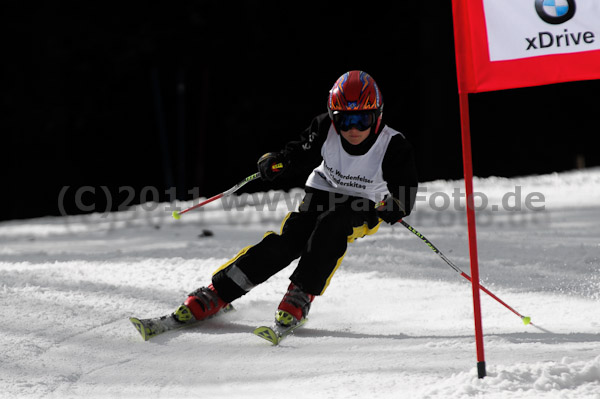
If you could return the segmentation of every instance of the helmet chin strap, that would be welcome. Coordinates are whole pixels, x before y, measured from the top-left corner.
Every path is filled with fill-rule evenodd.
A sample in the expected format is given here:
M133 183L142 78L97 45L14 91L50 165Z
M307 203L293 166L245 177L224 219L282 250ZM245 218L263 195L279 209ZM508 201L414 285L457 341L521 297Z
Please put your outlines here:
M333 120L332 118L331 123L334 128L334 129L338 135L342 135L340 133L340 131L337 126Z
M378 117L377 121L374 127L374 132L372 129L371 134L376 134L379 132L380 124L381 126L382 116L383 112L381 112Z

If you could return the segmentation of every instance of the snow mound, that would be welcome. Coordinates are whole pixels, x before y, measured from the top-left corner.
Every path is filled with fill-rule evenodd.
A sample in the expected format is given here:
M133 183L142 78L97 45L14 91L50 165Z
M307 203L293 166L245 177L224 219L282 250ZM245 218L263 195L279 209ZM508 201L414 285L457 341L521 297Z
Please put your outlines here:
M559 363L554 361L530 363L523 363L507 366L488 366L487 375L485 379L478 379L476 369L456 374L424 392L424 397L457 398L479 397L492 398L555 398L600 399L600 355L593 359L588 361L579 361L570 357L564 357Z

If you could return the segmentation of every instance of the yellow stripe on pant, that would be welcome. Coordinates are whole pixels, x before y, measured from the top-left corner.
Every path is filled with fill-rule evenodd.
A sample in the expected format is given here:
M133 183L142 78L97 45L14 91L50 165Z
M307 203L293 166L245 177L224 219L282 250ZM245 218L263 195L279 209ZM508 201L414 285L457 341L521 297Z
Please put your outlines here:
M231 265L236 261L242 256L246 254L248 250L255 245L252 245L245 247L241 250L240 250L236 256L228 261L213 272L213 276L219 272L225 269ZM289 218L292 212L289 212L282 221L280 229L280 234L282 234L284 225ZM268 231L263 235L263 239L271 234L277 234L273 231Z
M382 222L381 218L378 224L372 228L368 227L367 223L357 227L354 227L352 234L347 237L347 242L350 243L354 242L356 239L361 238L367 235L375 234L378 230ZM332 272L327 279L324 287L320 294L323 295L329 285L332 278L335 273L341 264L344 257L347 251L338 259Z
M214 271L213 276L219 272L225 269L231 265L242 256L251 248L255 245L251 245L246 247L239 251L237 255L221 266L216 270Z

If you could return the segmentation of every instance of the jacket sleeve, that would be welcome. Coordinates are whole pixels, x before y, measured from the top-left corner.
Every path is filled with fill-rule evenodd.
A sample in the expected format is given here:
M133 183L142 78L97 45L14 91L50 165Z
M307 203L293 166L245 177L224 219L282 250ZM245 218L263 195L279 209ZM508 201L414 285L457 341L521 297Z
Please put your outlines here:
M403 135L400 134L393 137L390 142L383 160L382 166L383 178L387 183L388 189L392 195L397 201L394 201L396 206L403 210L406 217L410 214L414 206L418 187L418 177L413 148Z
M326 139L331 122L327 112L314 118L308 128L301 133L299 140L288 142L281 152L289 166L289 174L296 175L304 175L309 173L322 162L321 148Z

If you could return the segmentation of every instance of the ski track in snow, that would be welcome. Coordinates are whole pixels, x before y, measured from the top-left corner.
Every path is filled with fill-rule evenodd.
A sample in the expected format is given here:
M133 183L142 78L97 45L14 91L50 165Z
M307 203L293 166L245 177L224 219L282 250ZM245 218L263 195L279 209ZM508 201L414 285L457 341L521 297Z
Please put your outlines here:
M223 211L221 203L213 203L174 222L164 210L167 204L115 213L0 222L0 312L4 321L0 326L0 398L78 398L183 397L272 398L276 397L353 398L600 398L600 169L509 179L475 178L475 190L486 194L491 204L500 204L503 195L519 186L523 193L542 192L546 209L540 212L478 212L479 265L482 284L519 312L532 318L533 325L525 326L516 315L485 294L481 293L487 378L477 379L470 284L402 226L383 226L376 235L353 242L324 297L315 299L307 325L275 348L250 333L256 326L271 323L274 311L285 290L294 264L234 303L237 311L188 329L177 331L143 342L127 318L158 316L173 311L191 290L209 283L211 273L245 246L258 242L266 230L277 230L288 209L283 199L266 211L250 201L240 210ZM407 220L464 271L470 275L465 214L451 208L441 213L423 200ZM440 192L451 195L455 187L464 188L461 181L426 182L427 193ZM204 228L215 232L213 237L201 237Z

